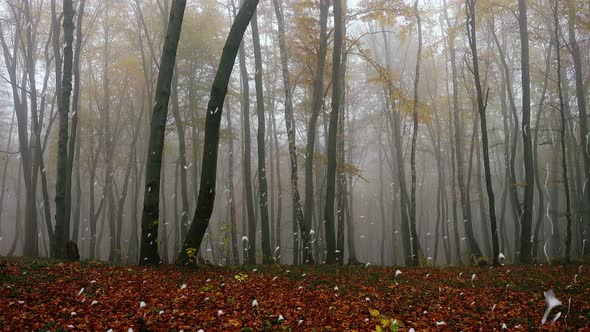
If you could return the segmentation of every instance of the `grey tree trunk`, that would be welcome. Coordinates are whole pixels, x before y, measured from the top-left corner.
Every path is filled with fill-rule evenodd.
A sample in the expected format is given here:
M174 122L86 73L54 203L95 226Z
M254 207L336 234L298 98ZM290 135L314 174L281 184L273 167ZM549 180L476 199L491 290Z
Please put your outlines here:
M315 74L316 75L314 85L311 104L311 113L307 130L307 140L305 154L305 191L304 214L304 218L306 229L312 229L312 220L314 200L313 177L313 165L315 146L315 140L317 128L317 123L323 100L323 90L325 63L327 51L327 24L329 5L329 1L325 0L320 0L320 18L319 22L320 26L319 47L316 71Z
M294 226L296 230L299 225L299 230L302 237L302 244L304 248L304 257L305 263L313 264L313 257L311 253L310 229L304 221L304 217L301 206L301 201L298 186L298 174L297 155L295 137L295 126L293 112L292 89L288 69L288 57L286 43L284 18L282 12L282 6L277 0L273 0L273 3L277 20L279 35L279 47L281 58L281 66L283 82L285 93L285 121L287 132L290 166L291 193L293 206ZM298 254L298 235L294 234L294 252Z
M255 64L255 80L256 98L258 125L257 132L258 177L259 181L259 200L262 240L262 260L263 264L268 264L272 262L268 208L268 189L266 172L265 141L265 126L264 103L262 75L263 75L262 59L258 29L257 16L255 11L250 22L251 26L254 52Z
M557 59L557 86L559 99L560 123L560 134L561 156L562 161L561 165L562 171L562 178L564 186L566 201L567 234L565 244L565 261L568 265L571 261L572 225L572 221L569 184L566 157L566 144L565 140L566 126L564 107L564 100L561 85L561 73L560 36L559 19L558 15L559 7L559 1L556 0L552 5L553 9L554 28L555 38L554 37Z
M249 80L246 63L246 59L244 41L241 41L239 48L239 55L241 98L243 138L243 176L245 197L247 232L248 236L243 239L243 244L244 250L248 258L244 257L244 263L256 264L256 228L257 220L255 214L252 185L251 162L251 138L250 123ZM232 4L234 11L234 16L236 8L233 0Z
M418 44L417 56L415 72L414 87L413 110L412 116L413 122L413 126L410 163L411 173L411 187L410 210L410 229L412 252L412 266L418 266L423 255L416 229L416 163L415 159L416 155L416 145L419 128L418 115L418 102L419 95L418 91L419 83L422 46L422 32L421 19L418 7L418 0L414 1L414 12L417 22Z
M463 139L463 128L460 117L459 100L459 88L457 74L456 57L455 42L454 37L449 34L448 39L448 45L450 54L452 79L453 85L453 109L455 149L457 173L457 182L459 189L463 220L465 225L466 235L470 253L477 257L481 256L481 252L474 238L472 230L472 218L468 190L465 185L465 170L463 152L464 148ZM445 10L444 15L448 26L452 25ZM458 236L458 228L455 226L456 241L459 241ZM456 244L459 246L460 242ZM460 250L458 254L460 257Z
M155 95L155 100L150 128L147 156L146 176L144 198L144 204L141 223L140 265L160 264L160 258L158 252L159 197L160 176L164 143L164 133L166 124L170 94L170 87L175 64L176 54L186 4L186 0L173 0L171 8L169 22L162 54Z
M236 215L234 185L234 149L233 138L231 138L229 142L228 165L228 189L227 198L229 209L231 240L232 264L239 265L239 256L237 234ZM231 110L228 104L226 115L227 129L233 136L233 130L231 118Z
M508 97L513 125L513 130L511 140L510 156L508 166L509 173L508 178L508 190L510 198L512 215L515 226L515 242L514 257L517 257L517 252L520 248L520 240L522 209L519 198L515 165L518 144L519 122L513 93L512 82L510 71L504 52L504 47L502 46L495 33L493 25L490 30L495 43L498 49L499 56L503 69L501 75L505 83L503 86L502 92L506 91Z
M473 65L473 72L477 95L477 103L479 111L481 128L481 134L483 154L485 179L488 198L488 203L492 242L492 251L493 255L492 260L494 266L499 265L499 254L498 235L496 221L494 192L493 191L490 165L486 115L487 101L489 90L486 92L485 101L482 90L479 73L479 63L477 49L475 0L466 0L466 5L468 8L467 29L469 42L471 48Z
M180 220L180 233L182 239L185 236L188 228L189 208L189 204L187 182L187 168L188 170L186 155L185 128L180 114L178 92L178 74L176 69L173 74L171 90L172 104L171 106L177 131L179 147L180 175L180 191L182 204L182 208Z
M590 151L588 141L588 124L584 80L580 51L575 32L576 16L577 11L576 6L576 1L572 0L567 0L568 10L568 34L574 65L576 89L576 96L578 108L579 126L579 143L581 144L583 159L583 175L584 173L583 183L587 183L590 177ZM587 208L590 201L590 191L587 187L582 192L583 198L582 203L587 206L583 211L583 221L584 241L586 241L583 252L583 256L590 256L590 240L588 237L590 233L590 209Z
M540 240L539 236L545 214L544 194L539 173L540 172L538 150L538 141L541 119L543 113L543 109L546 96L551 60L552 47L551 46L554 42L553 38L552 38L545 54L545 67L542 92L536 116L533 140L533 156L535 175L535 181L538 198L537 206L537 218L534 231L532 252L533 258L537 257Z
M10 159L5 157L5 163L2 172L2 184L0 188L1 192L0 193L0 236L3 236L2 227L2 211L4 211L3 207L4 203L4 199L6 190L6 182L8 167L10 163ZM15 122L15 115L13 111L12 118L10 124L8 137L8 141L6 147L6 151L10 151L11 146L12 142L13 131Z
M65 234L70 228L65 226L69 218L65 215L69 212L66 208L69 204L66 203L66 191L68 167L68 117L70 105L70 97L72 90L73 35L74 25L73 21L74 13L73 4L71 0L63 0L64 19L63 23L65 44L63 62L62 93L61 102L58 98L59 126L57 163L56 186L55 202L56 206L55 225L53 243L53 251L52 256L58 258L65 258L65 245L69 238L69 232ZM56 80L61 78L56 75Z
M337 262L335 234L334 206L336 183L336 158L338 123L341 99L341 76L340 72L342 49L342 41L344 37L342 31L342 4L341 0L334 0L334 45L332 61L332 98L329 125L328 140L327 144L328 156L326 194L326 199L324 215L326 243L327 247L326 264L333 264Z
M521 225L519 263L528 264L532 262L532 247L531 236L534 190L534 168L532 150L530 123L530 113L531 109L530 100L530 83L529 60L529 43L526 0L518 0L519 14L519 26L521 45L521 72L522 76L521 80L522 86L522 120L524 169L525 173L525 189L522 220Z
M80 55L83 41L82 32L82 23L85 6L85 0L81 0L78 5L77 11L76 36L76 41L73 58L73 86L71 136L68 143L68 157L66 189L65 203L66 215L64 232L67 237L71 225L72 187L72 176L74 161L75 160L77 164L76 175L76 202L74 208L74 221L72 239L76 243L78 240L80 217L81 191L79 161L80 145L77 141L78 123L79 98L80 90Z

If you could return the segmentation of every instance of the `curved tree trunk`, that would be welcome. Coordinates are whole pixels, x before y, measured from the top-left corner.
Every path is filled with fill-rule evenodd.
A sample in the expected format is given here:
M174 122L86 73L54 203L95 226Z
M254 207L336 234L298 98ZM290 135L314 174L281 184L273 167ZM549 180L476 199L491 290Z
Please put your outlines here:
M215 197L216 175L220 125L224 100L227 93L227 88L237 53L245 31L258 4L258 0L244 0L232 26L224 46L217 72L213 84L207 110L205 129L204 151L202 165L201 181L195 214L175 264L184 265L189 264L188 248L199 248L209 223Z

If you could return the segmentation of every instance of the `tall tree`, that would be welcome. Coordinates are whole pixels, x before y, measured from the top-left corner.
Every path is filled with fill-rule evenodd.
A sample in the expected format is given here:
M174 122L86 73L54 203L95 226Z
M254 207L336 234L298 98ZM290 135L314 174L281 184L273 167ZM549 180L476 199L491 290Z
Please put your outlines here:
M293 108L292 87L289 75L287 50L285 32L285 25L282 10L282 0L279 5L279 0L273 0L274 9L277 19L279 39L279 46L281 61L281 66L283 82L285 93L284 108L285 106L285 123L287 131L288 145L290 165L291 194L292 198L294 220L299 227L299 230L302 236L302 240L304 249L304 259L306 263L313 263L313 257L311 253L311 247L309 229L306 225L303 214L298 186L298 172L297 157L295 137L295 128L293 112Z
M532 263L532 243L531 239L534 190L534 168L532 150L530 123L530 115L531 111L530 98L530 83L529 60L529 42L527 12L526 0L518 0L519 16L519 28L521 44L521 67L522 99L522 122L524 158L525 184L525 191L523 209L523 214L521 224L520 250L519 261L522 263Z
M414 87L413 110L412 114L413 126L410 163L411 173L411 188L410 211L410 228L412 251L412 265L417 267L420 263L420 259L423 255L416 229L416 151L416 145L419 128L418 115L418 103L419 93L418 93L420 73L421 56L422 52L422 28L421 19L418 6L419 0L414 1L414 11L417 25L418 41L418 47L417 51L415 72Z
M319 23L320 27L319 44L319 48L317 56L317 63L311 103L311 112L307 129L307 140L305 154L305 190L304 217L306 228L311 230L312 226L312 219L314 199L313 178L313 165L315 146L315 141L317 129L317 122L323 102L324 88L324 74L327 50L327 42L328 36L327 29L327 25L329 6L329 1L325 0L320 0L320 16Z
M477 257L481 257L481 251L475 239L473 232L473 223L471 214L471 210L468 192L465 183L465 169L463 153L464 149L463 138L463 125L461 121L459 101L459 91L458 72L456 62L455 37L451 30L447 35L451 66L451 71L453 91L453 123L454 129L455 151L457 174L457 183L459 188L461 205L468 247L471 254ZM448 16L446 8L443 14L449 30L452 28L451 22ZM458 231L457 226L455 228L455 235ZM458 248L461 242L456 242ZM455 236L457 241L459 236Z
M341 64L343 35L342 28L342 4L341 0L334 0L333 6L334 20L334 43L332 61L332 99L331 104L332 108L330 113L329 122L328 143L327 141L328 156L326 194L326 199L324 217L327 255L326 256L326 264L332 264L337 262L335 234L334 205L336 186L336 170L337 154L336 156L338 125L341 97Z
M568 32L569 42L573 59L574 65L576 92L576 98L578 107L579 125L579 140L583 153L583 167L584 173L583 183L587 183L590 178L590 150L588 142L588 122L586 104L586 96L584 84L584 76L582 70L582 62L580 52L580 48L576 38L576 34L575 30L577 9L576 8L576 1L572 0L567 0L568 12ZM585 239L586 243L584 247L583 256L590 256L590 239L588 239L590 232L590 211L588 208L590 201L590 190L585 185L582 194L582 202L585 202L585 208L583 214Z
M166 125L171 83L175 64L176 54L187 0L173 0L171 7L169 22L161 58L150 129L147 157L144 203L141 222L140 264L160 264L160 258L158 252L159 197L160 191L160 176L164 143L164 133Z
M272 262L269 226L268 203L268 195L265 159L265 124L263 86L262 78L263 72L260 39L258 29L257 17L256 12L252 15L251 24L255 63L255 81L257 113L258 122L257 135L258 170L259 188L259 202L261 223L262 243L262 249L263 263L267 264Z
M236 17L226 40L212 87L208 105L205 126L204 150L202 164L201 181L195 214L175 264L184 265L189 264L189 248L199 248L209 224L215 198L215 194L219 133L224 100L227 93L227 88L237 53L245 31L258 5L258 0L244 0Z
M243 132L243 172L244 190L246 213L247 237L243 239L243 245L245 253L244 262L251 264L256 264L256 227L257 221L255 215L253 196L251 166L251 146L250 123L250 116L249 81L248 70L246 64L246 58L244 41L242 39L239 49L240 80L242 113L241 114L241 124ZM236 14L235 2L231 0L235 16Z
M57 161L56 190L55 201L56 205L55 228L54 233L53 244L54 251L53 256L59 258L65 258L66 243L69 238L69 228L65 224L68 218L66 216L66 204L66 193L68 154L67 148L68 140L68 117L70 105L70 98L72 90L73 36L74 24L73 22L74 12L72 0L63 0L64 19L63 23L65 44L63 62L62 92L61 103L58 98L59 124L58 149Z
M476 23L476 5L475 0L466 0L467 20L466 25L469 44L471 49L473 66L472 71L474 78L477 96L477 103L480 117L482 146L483 154L485 180L488 199L488 203L492 242L493 264L495 266L499 265L499 251L497 227L496 223L495 204L490 165L489 148L487 130L487 126L486 111L489 88L486 93L485 102L481 85L479 69L479 64L477 48Z
M564 100L561 85L561 61L559 17L558 18L559 5L559 1L557 0L552 3L553 11L554 26L556 55L557 59L557 85L559 101L560 121L560 141L562 164L561 163L562 173L562 179L564 186L566 203L567 234L565 243L566 247L565 254L565 260L568 265L571 261L571 251L572 233L571 229L572 223L570 196L568 173L566 158L566 144L565 140L566 124L564 106Z
M70 137L68 141L68 156L66 190L65 200L66 204L66 214L64 232L68 236L71 223L72 187L72 174L74 161L75 159L77 164L76 197L76 204L74 208L74 228L72 236L72 240L76 242L78 238L80 218L79 217L80 213L81 195L79 160L80 145L77 141L78 125L79 114L78 116L80 89L80 55L82 48L83 39L82 32L82 24L85 7L85 0L81 0L76 11L76 43L74 48L73 71L72 114Z

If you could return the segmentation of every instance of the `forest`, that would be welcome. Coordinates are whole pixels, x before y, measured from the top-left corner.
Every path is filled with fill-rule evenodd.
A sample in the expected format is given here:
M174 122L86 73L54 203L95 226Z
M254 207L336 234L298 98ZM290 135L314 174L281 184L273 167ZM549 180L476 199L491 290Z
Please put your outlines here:
M487 330L546 328L559 330L590 327L590 156L587 105L590 94L590 2L584 0L133 0L1 0L0 7L0 277L1 286L0 329L159 330L455 330L478 326ZM87 311L103 304L99 320L92 320ZM194 303L200 310L183 311Z

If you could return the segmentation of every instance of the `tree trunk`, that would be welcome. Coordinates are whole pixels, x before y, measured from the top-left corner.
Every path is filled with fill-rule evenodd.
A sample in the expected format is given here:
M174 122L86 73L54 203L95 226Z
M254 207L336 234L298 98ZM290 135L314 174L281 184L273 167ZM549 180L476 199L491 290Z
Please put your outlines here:
M562 178L564 186L566 202L567 236L566 234L565 249L565 261L568 265L571 261L571 254L572 232L571 228L572 224L572 220L570 204L570 195L567 164L566 159L566 144L565 140L566 124L564 108L564 100L561 85L561 72L560 37L560 33L558 11L559 1L556 0L552 5L553 9L554 28L555 38L554 37L557 57L557 86L559 99L560 123L560 133ZM571 35L574 31L570 30L570 42L572 42ZM568 27L572 30L572 26ZM576 74L580 73L576 70ZM570 1L568 5L572 4ZM576 76L576 82L578 77Z
M6 190L6 182L8 167L10 163L9 157L6 157L4 166L2 172L2 184L0 188L0 236L3 236L2 227L2 211L4 211L3 207L4 203L4 198ZM13 113L9 128L8 141L6 147L6 151L10 151L12 140L14 126L15 120L15 114Z
M74 25L73 20L74 12L73 5L71 0L63 0L64 19L63 23L65 44L64 50L63 69L63 78L56 73L56 80L62 79L62 94L61 101L58 97L59 126L57 164L55 205L56 205L55 225L53 243L53 251L52 256L58 258L65 258L65 245L69 238L69 231L66 235L66 232L70 228L65 225L68 220L66 208L69 204L66 203L66 190L68 167L68 116L70 105L70 97L72 90L72 71L73 51L72 49Z
M244 0L232 26L226 41L212 88L206 116L204 149L202 165L201 181L196 210L191 224L176 262L180 265L189 264L188 248L199 248L208 226L213 207L215 196L216 175L220 125L223 105L233 65L245 31L258 3L258 0Z
M533 207L534 185L534 169L532 151L532 146L530 128L530 113L531 109L530 100L530 83L529 60L529 41L527 19L527 11L526 0L519 0L519 27L521 43L522 101L522 125L524 153L525 189L522 220L521 225L519 262L527 264L532 262L532 249L531 234Z
M159 222L160 229L159 230L160 234L162 235L159 241L159 253L161 260L164 264L168 263L168 237L167 226L168 222L167 215L167 206L166 179L166 174L165 153L163 153L162 158L162 164L160 182L160 200L161 212Z
M543 85L541 96L536 116L533 143L533 156L535 176L535 181L538 198L537 218L534 231L532 255L534 259L537 257L539 244L540 242L539 235L545 215L544 211L545 207L544 200L544 194L539 173L538 158L538 140L541 118L542 113L543 115L543 108L546 96L551 59L551 53L552 49L551 45L555 42L552 38L545 54L545 67Z
M320 18L319 22L320 26L319 47L315 79L311 104L311 113L307 130L307 140L305 154L305 191L304 214L305 228L311 230L312 226L312 220L314 200L313 177L313 165L317 122L323 101L323 94L324 72L327 49L327 25L329 6L329 1L325 0L320 0ZM311 247L307 250L311 251Z
M576 1L572 0L567 0L568 10L568 34L574 65L576 89L576 96L578 108L579 124L579 142L582 148L584 177L583 182L587 183L590 177L590 150L588 146L588 124L585 94L584 79L582 69L582 65L579 47L575 33L576 15L577 11L576 6ZM590 233L590 209L587 208L590 201L590 191L586 188L583 192L583 205L587 205L583 210L583 230L585 243L583 253L584 256L590 256L590 240L587 240Z
M329 125L328 139L327 143L328 155L326 194L326 201L324 214L325 230L327 249L326 264L332 264L337 262L335 234L334 205L336 184L336 158L338 123L341 98L341 89L342 89L340 72L343 35L342 30L342 5L341 0L334 0L334 45L332 61L332 98Z
M232 264L239 265L239 256L237 235L236 214L235 202L234 185L234 152L233 135L229 142L228 165L228 194L227 198L229 209L231 240ZM228 103L226 115L227 125L227 129L231 136L233 134L233 130L231 118L231 110Z
M476 19L475 4L475 0L466 0L466 5L468 8L467 29L469 42L471 48L473 64L473 72L477 95L477 101L480 118L482 144L484 163L484 170L488 201L489 214L492 240L493 266L499 265L499 249L495 210L495 202L492 184L489 155L489 146L488 141L486 116L485 112L487 107L487 100L489 89L486 93L485 100L483 94L479 74L479 68L477 48L476 28L475 17Z
M273 0L273 3L277 20L279 35L279 46L281 58L281 65L283 82L285 93L285 121L287 132L290 166L291 194L292 198L294 222L294 229L298 224L302 239L304 249L304 257L305 263L313 264L313 257L311 253L310 229L305 222L301 206L301 201L298 186L298 174L297 155L295 137L295 124L293 112L292 89L288 69L288 57L286 45L285 28L282 12L282 6L277 2L280 0ZM298 235L294 233L294 252L298 254Z
M72 207L72 176L73 166L76 155L79 151L76 144L77 139L78 121L79 98L80 88L80 71L79 66L82 43L82 20L84 12L85 0L81 0L76 11L77 16L76 27L76 37L75 52L73 55L73 65L72 69L73 75L73 82L72 113L71 134L69 138L67 150L67 163L66 176L65 199L64 231L66 244L70 238L71 219ZM74 218L74 228L78 227L79 220ZM72 235L73 242L77 242L77 231L74 238ZM77 197L77 203L80 197ZM76 206L79 207L78 202Z
M245 254L247 254L247 260L244 256L244 263L247 262L252 265L256 264L256 220L253 197L251 167L251 142L250 125L249 80L247 68L244 41L241 41L239 48L239 55L240 77L242 116L243 140L243 176L245 195L245 201L247 220L247 231L248 237L242 237ZM236 16L236 10L234 1L231 2Z
M263 72L260 42L258 30L257 16L255 11L252 17L250 24L251 24L255 63L255 79L256 99L258 123L257 134L258 173L259 185L259 200L262 240L262 260L263 264L268 264L272 262L272 258L269 228L268 201L268 191L265 161L266 163L265 152L265 123L264 106L263 85L262 78Z
M181 238L185 237L188 227L188 217L189 204L187 182L187 168L188 170L186 155L185 128L180 114L178 92L178 75L177 70L175 70L172 78L171 93L172 101L171 106L177 131L179 146L180 176L180 189L182 205L182 208L180 220Z
M418 37L418 46L416 62L414 85L413 112L412 114L413 122L413 128L411 150L410 169L411 167L411 190L410 213L410 228L412 251L412 266L418 266L423 255L416 229L416 164L415 160L416 150L416 145L419 127L418 118L418 92L420 72L420 67L422 48L422 35L421 18L419 14L418 4L418 0L414 1L414 11L417 23Z
M148 147L144 201L141 223L142 228L140 250L140 265L160 264L160 258L158 252L158 240L160 176L164 143L164 133L166 124L170 94L170 87L174 69L177 48L186 4L186 0L173 0L171 8L169 22L160 63L160 69L156 89L150 131Z

